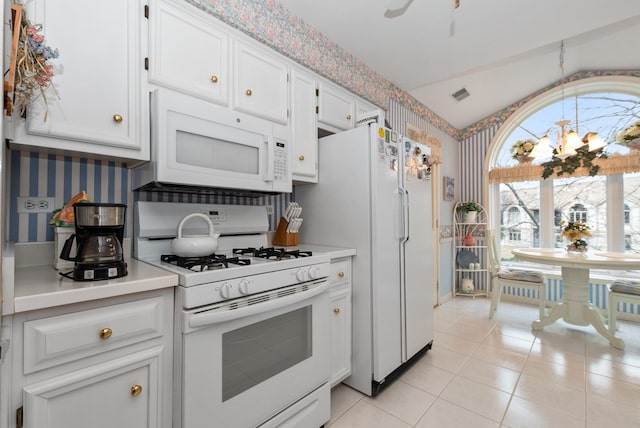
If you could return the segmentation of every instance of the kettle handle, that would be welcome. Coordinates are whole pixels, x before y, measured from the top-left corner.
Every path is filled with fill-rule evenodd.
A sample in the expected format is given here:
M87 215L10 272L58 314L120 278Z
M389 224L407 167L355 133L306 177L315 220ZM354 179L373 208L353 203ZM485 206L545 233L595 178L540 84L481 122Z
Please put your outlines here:
M76 236L75 234L72 234L65 242L61 251L60 258L65 260L72 261L77 261L77 254L75 258L70 256L70 251L74 240Z
M187 215L181 219L178 225L177 234L177 238L182 238L182 231L184 223L188 220L195 217L200 217L207 222L209 231L209 235L211 238L215 238L214 228L213 224L211 220L207 215L200 213L194 213ZM65 245L66 247L66 242Z

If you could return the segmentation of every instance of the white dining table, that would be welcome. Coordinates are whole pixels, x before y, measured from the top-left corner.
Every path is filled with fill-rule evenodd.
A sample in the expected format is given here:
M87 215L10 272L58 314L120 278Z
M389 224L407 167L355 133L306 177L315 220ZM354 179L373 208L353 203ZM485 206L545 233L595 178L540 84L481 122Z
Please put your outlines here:
M563 249L551 248L522 248L512 250L513 254L519 259L523 261L557 266L561 266L563 287L562 299L554 304L544 318L533 322L532 330L540 330L561 318L570 324L583 326L592 325L600 334L606 338L613 347L624 350L624 341L613 334L605 327L605 319L601 310L589 301L589 269L624 270L640 270L640 256L621 253L590 251L578 254L570 253Z

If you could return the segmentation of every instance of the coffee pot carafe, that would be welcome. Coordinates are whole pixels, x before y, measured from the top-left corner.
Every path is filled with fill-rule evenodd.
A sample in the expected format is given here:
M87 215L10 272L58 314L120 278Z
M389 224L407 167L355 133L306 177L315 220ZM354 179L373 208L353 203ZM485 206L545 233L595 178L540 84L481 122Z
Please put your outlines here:
M122 244L123 240L126 209L126 205L122 204L100 203L90 203L83 202L74 204L75 226L75 233L66 240L59 258L75 262L72 276L68 273L63 275L79 281L101 280L116 278L127 275L127 267L124 261ZM76 255L71 257L70 253L74 239L76 243Z

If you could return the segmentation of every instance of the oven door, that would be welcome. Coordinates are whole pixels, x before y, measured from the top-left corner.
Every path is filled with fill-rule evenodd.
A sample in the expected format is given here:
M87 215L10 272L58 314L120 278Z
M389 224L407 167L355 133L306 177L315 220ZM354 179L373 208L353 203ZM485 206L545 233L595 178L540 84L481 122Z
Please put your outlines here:
M190 96L159 88L153 93L152 112L152 159L156 166L154 181L175 184L251 190L291 192L291 175L288 163L289 153L288 141L274 137L272 124L261 119L233 111Z
M183 428L218 426L247 428L258 426L328 382L330 374L330 309L327 280L324 279L260 294L199 310L183 312L182 327L182 343L181 422Z

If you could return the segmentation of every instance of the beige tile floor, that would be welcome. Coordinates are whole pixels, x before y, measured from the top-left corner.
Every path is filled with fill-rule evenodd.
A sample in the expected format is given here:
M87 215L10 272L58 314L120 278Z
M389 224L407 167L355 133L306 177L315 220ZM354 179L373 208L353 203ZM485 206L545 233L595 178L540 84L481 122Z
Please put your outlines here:
M489 299L460 297L443 304L435 310L435 335L433 347L374 399L342 384L332 390L332 416L328 426L332 428L457 427L481 428L486 427L532 428L555 427L609 428L640 427L640 323L619 321L617 335L624 339L627 347L624 351L613 348L591 327L575 326L559 321L534 335L530 328L531 321L537 317L537 307L513 302L501 302L493 320L488 319Z

